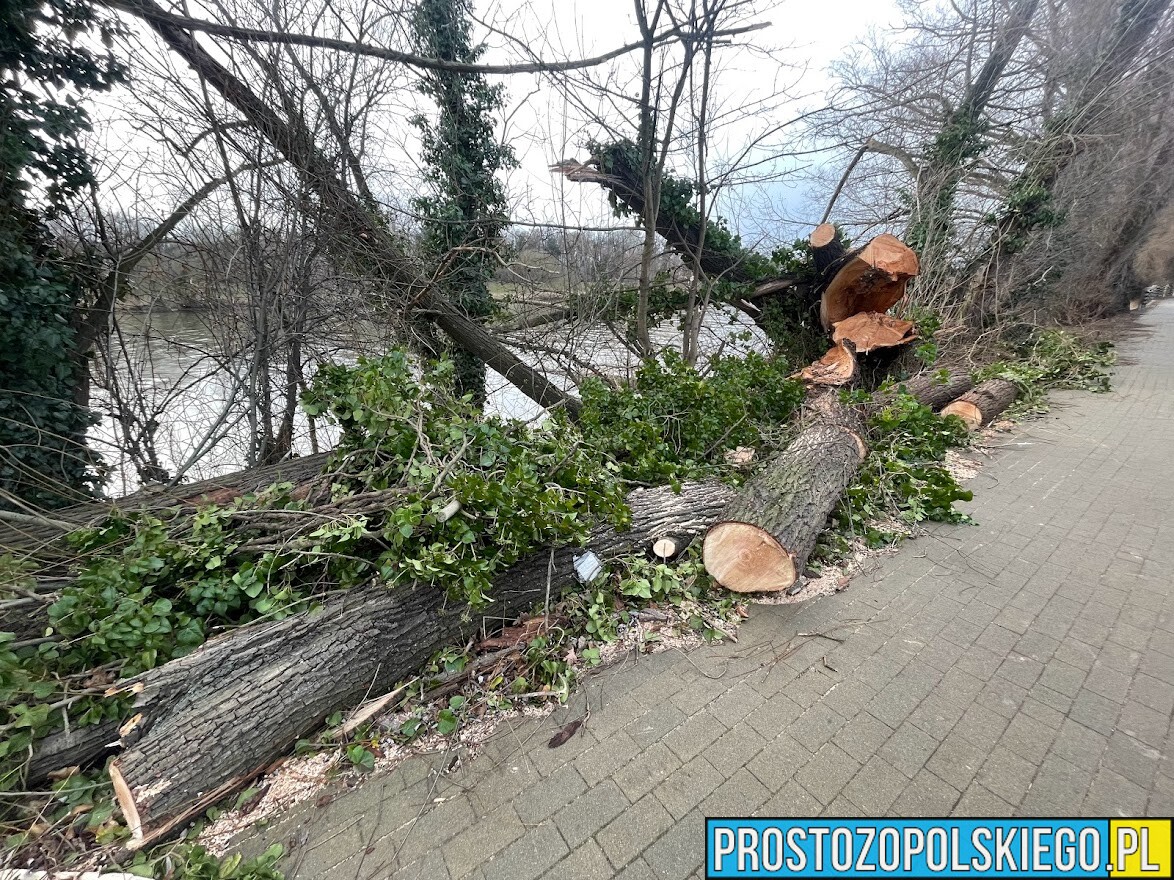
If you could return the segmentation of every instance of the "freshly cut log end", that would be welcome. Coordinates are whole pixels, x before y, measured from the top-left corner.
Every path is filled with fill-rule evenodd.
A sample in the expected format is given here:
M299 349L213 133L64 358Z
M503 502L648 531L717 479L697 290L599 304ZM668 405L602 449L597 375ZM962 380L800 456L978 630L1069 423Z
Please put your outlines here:
M703 548L703 561L707 571L724 587L736 592L781 591L794 583L798 574L795 561L773 536L758 526L743 522L723 522L713 527L706 537Z
M858 366L856 359L852 352L842 344L837 344L818 360L792 376L810 384L837 387L848 384L856 378Z
M970 431L976 430L988 424L1009 407L1018 396L1018 387L1012 382L1001 379L991 379L977 386L942 409L942 415L955 415L962 419Z
M897 347L918 339L915 326L912 322L876 312L862 312L834 324L833 341L841 345L846 341L850 343L857 354L863 354L877 349Z
M783 591L795 583L839 499L857 471L867 450L855 426L859 413L827 403L824 418L804 429L788 446L766 464L727 505L719 521L706 534L702 555L708 572L724 587L740 592Z
M917 256L908 246L891 234L883 234L873 239L860 251L852 255L831 280L821 297L820 314L825 329L830 330L836 323L861 312L885 312L903 297L909 280L920 272Z
M846 253L845 246L838 236L834 225L830 223L823 223L818 226L809 237L813 264L820 279L826 281L839 267Z
M830 223L822 223L813 231L809 237L809 241L812 247L818 248L825 247L836 239L836 233L835 226Z

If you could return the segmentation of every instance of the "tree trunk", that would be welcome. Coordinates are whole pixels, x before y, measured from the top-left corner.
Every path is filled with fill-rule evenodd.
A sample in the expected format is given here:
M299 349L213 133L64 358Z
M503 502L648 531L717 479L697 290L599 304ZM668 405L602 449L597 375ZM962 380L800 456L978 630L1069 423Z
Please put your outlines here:
M1014 383L1001 379L991 379L982 383L942 409L942 415L955 415L961 418L972 432L988 424L1014 402L1018 395L1018 388Z
M708 531L704 543L704 561L708 571L721 585L738 592L778 591L787 589L797 581L830 515L866 455L860 412L834 404L820 420L804 429L793 442L760 469L723 511L719 522Z
M244 627L209 643L197 651L120 685L137 695L134 711L143 717L125 736L127 748L110 766L135 849L170 835L286 754L297 739L314 731L331 712L357 704L367 693L383 693L420 670L430 657L447 646L466 643L483 625L492 628L577 587L572 560L581 550L564 547L536 552L499 577L487 617L468 616L466 605L449 602L441 589L420 586L390 589L380 584L354 589L327 600L322 608L283 620ZM631 530L621 534L605 527L594 531L587 547L603 560L644 549L663 536L697 536L716 519L733 492L719 483L688 483L678 496L669 489L638 490L627 497L633 513Z
M974 384L968 373L948 372L943 378L940 371L931 369L900 383L898 387L904 390L924 405L934 410L938 410L972 389Z

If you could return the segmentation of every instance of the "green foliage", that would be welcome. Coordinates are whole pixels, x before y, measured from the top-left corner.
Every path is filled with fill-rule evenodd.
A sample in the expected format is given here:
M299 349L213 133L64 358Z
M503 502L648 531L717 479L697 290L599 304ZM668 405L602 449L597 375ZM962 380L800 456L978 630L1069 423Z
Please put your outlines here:
M329 413L344 429L337 460L347 475L342 484L358 489L404 488L399 505L382 520L367 525L389 547L374 562L386 582L420 581L445 586L451 595L476 608L488 601L493 576L536 547L581 542L598 518L623 523L628 513L612 465L583 444L573 428L555 418L538 427L481 416L469 397L452 398L453 365L446 361L429 367L418 380L404 351L396 351L376 360L361 359L357 367L327 366L320 369L303 401L309 415ZM445 519L440 514L452 500L461 504L460 513Z
M284 874L274 867L285 851L280 844L271 845L263 854L247 860L239 853L220 858L211 854L204 847L197 844L183 843L147 854L138 854L126 869L128 873L157 880L283 880Z
M484 319L493 313L494 305L487 283L496 268L495 254L502 249L501 235L508 221L505 193L495 173L517 165L512 147L496 140L494 115L505 105L501 85L489 85L483 75L428 71L423 73L418 89L436 102L439 113L433 122L421 114L411 121L421 135L427 194L413 199L412 206L422 217L424 254L437 265L445 294L472 318ZM423 55L451 61L476 62L485 48L471 43L472 0L418 0L411 19L417 49ZM471 394L477 404L485 402L485 365L467 351L453 352L458 392Z
M1111 378L1107 368L1115 362L1115 354L1109 342L1088 345L1072 333L1057 329L1031 330L1021 342L1012 345L1011 357L991 364L978 371L975 377L978 382L992 378L1001 378L1015 383L1021 393L1009 412L1013 414L1039 413L1047 410L1047 392L1052 389L1069 389L1106 392L1111 388Z
M49 213L59 210L64 199L91 182L90 166L75 136L89 126L86 114L74 97L58 97L69 91L107 88L122 72L112 60L83 47L77 39L82 33L109 36L109 26L96 18L93 5L75 0L8 0L0 6L0 153L0 312L4 317L0 324L0 488L25 501L45 507L59 506L94 491L93 459L84 447L84 435L94 416L74 402L75 372L84 367L76 362L72 318L80 287L53 246L39 212L30 204L36 188L44 189ZM0 509L12 509L8 502L0 500Z
M697 183L665 173L660 180L660 203L658 209L658 223L673 224L682 230L706 230L704 243L706 252L725 256L738 265L750 279L765 279L778 274L777 268L769 258L744 246L739 236L731 231L724 218L704 219L694 203L697 195ZM615 174L626 181L640 181L642 164L639 146L627 139L605 144L589 140L588 150L599 163L600 170L606 173ZM640 213L631 203L609 190L609 200L617 217Z
M954 205L957 189L970 162L982 154L987 146L984 136L989 128L989 122L970 107L964 106L958 109L926 149L923 164L926 170L923 176L932 188L929 193L920 193L915 203L914 219L906 236L907 244L925 258L927 253L937 256L952 241L954 233Z
M862 537L872 547L900 538L900 531L886 524L910 526L926 521L963 522L967 516L954 508L954 502L971 500L973 493L962 488L942 464L948 449L968 444L969 436L963 423L954 416L942 417L901 391L869 419L870 448L868 456L834 512L832 529L822 537L818 555L825 560L840 555L849 537Z
M621 476L628 481L656 484L673 482L723 470L725 451L741 445L756 446L785 424L804 397L802 384L789 378L786 363L752 354L745 358L721 357L713 360L705 377L671 352L662 361L648 360L638 369L633 386L613 391L597 380L589 380L580 387L584 407L578 425L587 443L619 462Z

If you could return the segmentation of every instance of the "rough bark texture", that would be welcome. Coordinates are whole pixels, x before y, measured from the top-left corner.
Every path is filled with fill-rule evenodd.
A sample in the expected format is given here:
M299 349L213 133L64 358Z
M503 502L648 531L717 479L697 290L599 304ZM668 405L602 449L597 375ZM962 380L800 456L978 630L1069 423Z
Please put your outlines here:
M974 384L968 373L958 372L947 372L943 378L939 371L931 369L899 384L899 388L904 390L924 405L936 410L940 409L972 389ZM880 402L885 402L883 397Z
M835 406L817 422L804 429L793 442L760 469L723 511L720 521L707 532L704 545L704 560L709 573L725 587L740 592L787 590L798 578L831 512L861 464L867 450L861 437L860 413Z
M449 645L464 642L483 625L480 617L464 618L464 606L450 604L436 587L358 588L327 600L322 608L280 621L245 627L123 685L138 690L135 709L144 719L129 732L126 750L113 763L113 776L126 784L120 799L138 847L170 835L286 753L296 740L318 728L329 713L358 703L367 693L382 693L416 672L433 654ZM733 493L721 484L690 483L677 495L669 489L640 490L629 495L634 520L628 533L602 528L594 532L588 548L604 559L645 547L661 536L698 536L715 520ZM499 577L488 617L499 625L543 601L548 589L552 599L576 587L572 558L583 551L565 547L552 551L538 551Z
M1016 385L1008 381L1000 379L992 379L982 383L943 408L942 415L956 415L962 419L970 430L975 430L988 424L1014 402L1019 393Z

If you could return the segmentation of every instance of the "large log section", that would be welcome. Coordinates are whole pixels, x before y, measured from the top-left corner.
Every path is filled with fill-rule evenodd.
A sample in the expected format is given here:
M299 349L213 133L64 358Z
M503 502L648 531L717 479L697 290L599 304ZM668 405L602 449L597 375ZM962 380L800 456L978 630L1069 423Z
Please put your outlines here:
M822 415L802 430L795 440L760 469L723 511L719 522L707 532L702 553L707 571L722 585L737 592L780 591L796 583L831 513L867 454L860 411L825 401Z
M120 686L137 693L135 709L143 718L129 731L127 748L110 766L135 849L174 833L212 804L241 787L286 753L297 739L315 731L329 713L359 703L365 695L382 693L417 672L433 654L447 646L464 643L483 625L480 616L468 617L465 605L448 602L438 587L357 588L327 600L322 608L280 621L245 627ZM678 495L667 489L638 490L627 497L633 513L631 530L621 534L603 527L593 532L588 548L605 559L645 548L664 535L697 537L716 519L733 492L719 483L686 483ZM576 586L572 558L580 551L565 546L553 551L539 551L498 577L489 616L499 624L543 602L548 590L553 600Z
M918 274L919 266L916 254L895 236L883 234L872 239L865 247L842 258L843 263L822 293L820 315L825 330L831 331L834 324L861 312L885 312L903 297L909 280Z
M1014 402L1018 394L1018 388L1014 383L1001 379L990 379L980 384L942 409L942 415L955 415L961 418L972 431L988 424Z
M939 371L929 370L899 384L898 388L902 388L921 403L937 411L967 392L975 386L968 373L948 372L943 376Z

